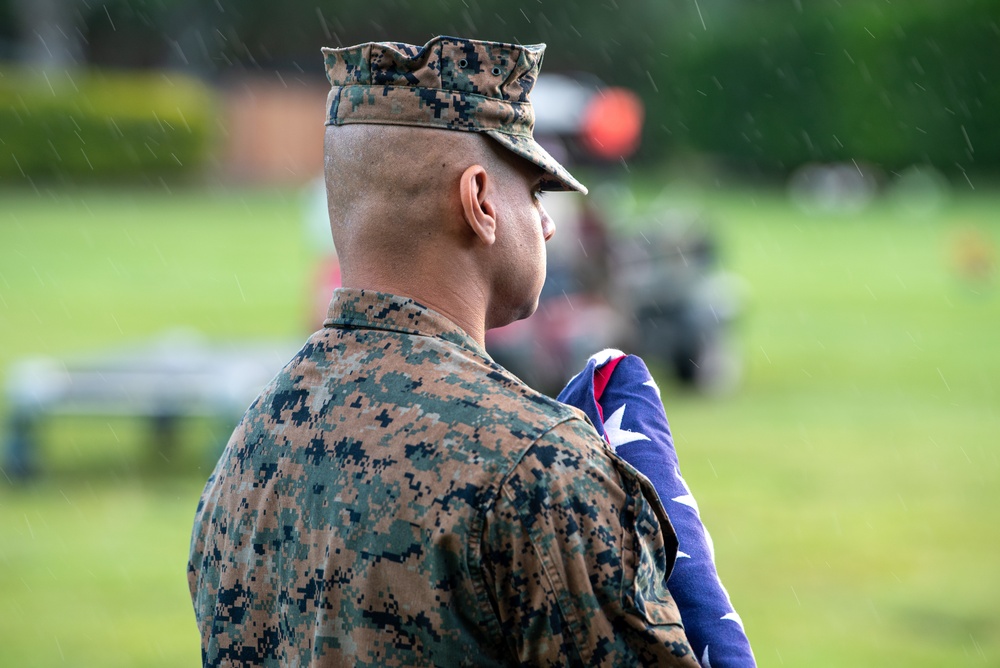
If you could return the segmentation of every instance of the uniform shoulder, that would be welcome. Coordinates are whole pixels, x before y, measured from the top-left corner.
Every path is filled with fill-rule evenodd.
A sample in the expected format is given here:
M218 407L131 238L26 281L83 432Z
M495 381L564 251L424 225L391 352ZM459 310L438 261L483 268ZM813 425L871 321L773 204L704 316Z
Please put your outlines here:
M530 387L505 368L489 360L484 376L496 392L494 406L499 410L517 408L536 416L540 420L538 437L559 425L566 423L559 431L571 429L570 423L585 430L589 426L593 428L585 413L577 408L561 402Z

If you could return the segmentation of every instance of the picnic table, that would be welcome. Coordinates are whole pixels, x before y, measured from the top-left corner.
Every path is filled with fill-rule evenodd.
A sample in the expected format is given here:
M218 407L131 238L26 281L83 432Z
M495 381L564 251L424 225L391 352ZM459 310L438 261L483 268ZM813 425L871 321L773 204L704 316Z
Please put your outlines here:
M27 478L41 471L41 446L38 427L44 420L67 415L122 416L148 420L154 447L169 450L177 436L177 423L184 417L207 416L220 421L220 430L227 437L249 404L298 348L301 342L277 341L240 341L212 342L190 331L172 331L135 345L64 359L42 357L22 359L11 366L7 375L6 392L9 410L3 471L11 479Z

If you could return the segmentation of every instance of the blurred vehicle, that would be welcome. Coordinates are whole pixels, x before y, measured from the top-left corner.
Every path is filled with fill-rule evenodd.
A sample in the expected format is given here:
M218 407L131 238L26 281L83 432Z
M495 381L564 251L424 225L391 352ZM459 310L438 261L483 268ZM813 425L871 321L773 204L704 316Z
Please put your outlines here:
M644 225L646 232L626 239L618 245L614 286L632 327L625 340L632 351L670 372L681 382L705 391L720 391L728 389L736 382L739 372L739 360L727 337L730 326L742 309L742 283L734 276L722 270L718 264L717 242L707 222L697 215L675 211L657 215L656 225Z

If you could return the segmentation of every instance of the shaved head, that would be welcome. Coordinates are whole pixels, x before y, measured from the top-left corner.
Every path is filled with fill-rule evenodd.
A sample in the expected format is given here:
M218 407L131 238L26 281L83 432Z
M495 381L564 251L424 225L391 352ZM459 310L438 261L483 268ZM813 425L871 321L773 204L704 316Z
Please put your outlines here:
M498 175L510 170L504 149L486 135L415 127L374 124L353 124L327 128L325 144L325 174L333 237L342 261L349 266L355 261L388 261L412 259L426 243L440 243L442 235L467 232L462 225L453 224L461 212L458 198L452 194L463 171L473 164L481 164Z

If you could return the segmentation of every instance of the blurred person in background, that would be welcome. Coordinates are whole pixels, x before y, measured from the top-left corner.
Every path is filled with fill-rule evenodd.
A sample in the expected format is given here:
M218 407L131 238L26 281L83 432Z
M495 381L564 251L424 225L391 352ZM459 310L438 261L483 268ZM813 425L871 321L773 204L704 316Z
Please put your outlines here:
M422 47L380 42L324 51L330 83L326 144L326 179L333 233L345 286L335 292L326 321L248 409L208 482L196 514L188 577L207 665L646 665L697 666L666 579L677 553L676 536L650 482L618 458L581 413L533 390L492 360L484 349L485 331L528 316L536 309L545 273L545 242L556 230L539 199L543 190L587 190L533 140L529 94L539 71L544 47L438 37Z

